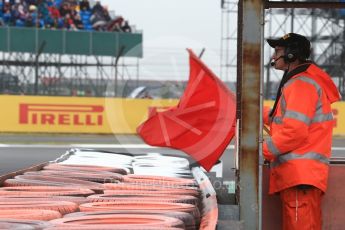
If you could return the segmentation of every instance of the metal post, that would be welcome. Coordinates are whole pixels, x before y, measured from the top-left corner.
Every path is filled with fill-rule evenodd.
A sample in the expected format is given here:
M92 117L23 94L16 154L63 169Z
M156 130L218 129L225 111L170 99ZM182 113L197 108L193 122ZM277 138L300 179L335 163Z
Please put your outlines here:
M311 42L313 43L317 36L318 35L316 31L317 27L317 18L315 14L315 9L312 9L311 13L312 17L311 24ZM312 50L310 57L311 60L314 60L314 51Z
M39 73L38 75L39 67L39 57L43 51L44 48L46 44L46 41L43 41L40 46L36 54L35 61L35 79L34 90L34 94L37 95L38 93L38 83Z
M290 24L291 27L290 32L294 32L294 24L295 14L295 10L293 7L291 10L291 26Z
M118 93L118 62L123 53L125 49L125 46L121 46L120 50L119 51L116 56L115 63L115 81L114 85L115 83L114 90L114 95L116 98L119 94Z
M136 87L140 86L139 85L139 58L137 58L136 68L137 66L136 73Z
M239 61L243 63L238 66L238 103L240 106L240 110L238 113L240 121L239 124L239 139L241 140L238 148L239 152L239 171L238 178L240 210L240 219L243 223L246 230L259 229L261 228L259 220L259 162L260 122L260 94L262 66L261 46L263 15L263 0L239 0L238 36L238 42L241 43L238 55Z
M265 99L271 100L271 85L270 70L270 64L269 62L266 66L267 71L266 80L266 85L265 96L264 94Z
M343 42L342 46L341 63L342 63L341 68L343 71L342 70L342 75L340 77L340 81L339 90L341 94L342 98L344 98L345 96L345 45ZM342 39L345 40L345 31L344 29Z
M200 58L198 59L201 59L205 51L205 48L203 48L198 57Z
M264 87L265 91L265 93L264 98L270 100L272 99L271 90L272 85L271 80L271 59L272 55L271 53L271 49L269 49L269 58L270 58L267 64L266 65L266 70L267 74L266 79L266 87ZM269 34L272 34L272 20L269 20ZM264 20L265 19L265 15L263 15Z

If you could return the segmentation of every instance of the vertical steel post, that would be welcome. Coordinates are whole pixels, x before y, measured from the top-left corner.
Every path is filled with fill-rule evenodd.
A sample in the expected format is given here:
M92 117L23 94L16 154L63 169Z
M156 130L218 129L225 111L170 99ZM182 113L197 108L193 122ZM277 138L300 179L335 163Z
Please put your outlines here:
M125 49L125 46L121 46L117 54L116 53L115 66L115 71L114 92L114 97L118 97L119 96L118 89L118 62L123 53Z
M291 27L290 32L294 32L294 26L295 14L295 10L293 7L291 10L291 23L290 21L291 25L290 24Z
M35 75L34 90L34 94L37 95L38 95L38 89L39 73L39 58L43 51L46 44L46 43L45 39L41 44L39 48L37 50L35 58ZM36 38L37 40L39 39L37 38Z
M239 148L239 171L238 178L240 210L240 220L243 222L245 230L260 229L259 214L259 160L260 122L260 94L262 65L261 46L263 16L263 6L264 2L261 0L239 0L238 39L239 46L238 51L238 74L237 78L238 84L238 104L240 109L238 113L239 123L239 137L240 141Z

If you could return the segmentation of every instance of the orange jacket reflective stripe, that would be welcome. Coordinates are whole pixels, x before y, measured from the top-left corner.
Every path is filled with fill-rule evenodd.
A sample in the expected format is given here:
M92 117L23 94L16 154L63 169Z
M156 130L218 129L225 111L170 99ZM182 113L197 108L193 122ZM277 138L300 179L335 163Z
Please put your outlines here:
M327 189L328 167L329 159L331 155L332 133L334 122L330 104L339 100L340 95L330 76L314 64L310 64L308 68L302 72L298 73L287 82L282 89L282 93L272 118L268 118L268 112L264 112L264 121L270 125L270 137L264 142L263 149L264 157L271 162L270 185L269 193L274 193L299 184L308 184L316 187L323 191Z

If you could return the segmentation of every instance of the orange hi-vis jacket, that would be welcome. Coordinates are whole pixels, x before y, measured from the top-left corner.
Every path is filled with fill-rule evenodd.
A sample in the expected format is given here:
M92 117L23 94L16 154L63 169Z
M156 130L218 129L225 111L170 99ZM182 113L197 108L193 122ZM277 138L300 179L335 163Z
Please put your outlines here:
M272 117L269 117L269 111L266 107L264 110L264 123L270 126L270 137L265 140L263 146L263 154L265 158L270 161L270 184L269 193L272 194L291 187L302 184L312 185L325 192L327 187L329 159L331 155L332 135L332 130L334 125L334 121L331 108L332 103L340 100L340 95L330 76L314 64L308 63L304 70L291 77L284 85L275 111Z

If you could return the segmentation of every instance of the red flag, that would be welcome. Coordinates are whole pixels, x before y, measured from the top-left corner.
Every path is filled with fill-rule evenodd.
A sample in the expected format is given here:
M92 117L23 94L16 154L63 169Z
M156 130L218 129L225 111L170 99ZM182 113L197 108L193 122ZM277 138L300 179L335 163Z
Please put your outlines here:
M236 101L235 96L197 56L190 50L188 50L190 57L190 72L189 81L183 95L180 100L178 105L162 112L151 111L148 119L137 128L137 132L147 144L155 146L169 147L181 150L193 157L199 164L209 171L221 156L233 137L235 132L234 126L235 122Z

